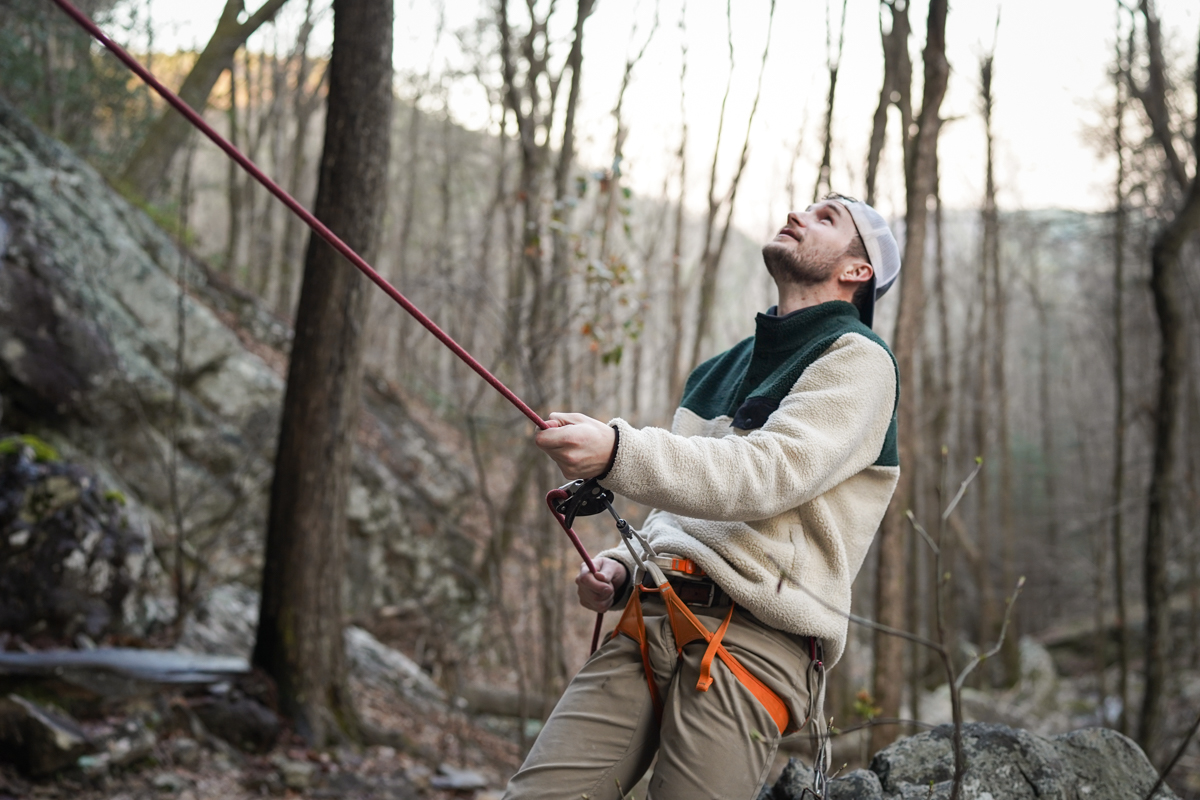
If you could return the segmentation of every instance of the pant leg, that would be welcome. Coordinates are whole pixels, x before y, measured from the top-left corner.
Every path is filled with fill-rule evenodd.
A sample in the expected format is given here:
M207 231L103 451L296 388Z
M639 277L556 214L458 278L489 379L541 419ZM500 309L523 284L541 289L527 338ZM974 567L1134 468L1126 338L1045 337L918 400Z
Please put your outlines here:
M520 770L513 776L503 797L507 800L618 800L636 784L650 766L659 742L658 727L638 644L624 635L615 636L596 651L571 682L543 728ZM676 663L674 641L665 617L645 620L652 664L661 696L665 695Z
M780 735L770 714L717 657L710 672L715 682L706 693L695 689L705 643L691 643L677 660L675 642L663 604L651 596L645 599L645 624L651 664L664 707L661 731L654 714L638 644L620 634L601 647L581 669L552 713L519 772L511 779L504 800L617 800L645 774L657 749L659 756L648 797L654 800L703 800L707 798L754 798L773 761ZM735 614L722 642L749 671L787 702L794 718L803 713L808 698L803 676L809 658L797 638L766 627L740 611ZM693 609L707 629L715 632L728 609Z
M695 689L706 644L700 640L684 648L679 670L664 700L661 742L648 797L655 800L751 800L756 797L773 763L781 733L762 703L732 674L719 657L714 659L710 673L714 681L706 693ZM779 695L789 705L792 715L803 714L808 697L803 673L810 660L799 639L765 626L736 611L722 643L749 671ZM717 629L726 610L693 609L709 631ZM793 720L793 726L803 722L803 716Z

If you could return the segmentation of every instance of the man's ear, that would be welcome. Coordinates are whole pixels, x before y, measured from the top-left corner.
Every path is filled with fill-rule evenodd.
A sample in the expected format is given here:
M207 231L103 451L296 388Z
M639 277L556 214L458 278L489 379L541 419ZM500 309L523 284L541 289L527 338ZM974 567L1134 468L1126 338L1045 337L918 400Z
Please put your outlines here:
M873 268L868 262L860 260L855 260L846 265L839 277L839 281L845 284L854 284L854 286L847 288L857 288L857 285L869 281L873 276Z

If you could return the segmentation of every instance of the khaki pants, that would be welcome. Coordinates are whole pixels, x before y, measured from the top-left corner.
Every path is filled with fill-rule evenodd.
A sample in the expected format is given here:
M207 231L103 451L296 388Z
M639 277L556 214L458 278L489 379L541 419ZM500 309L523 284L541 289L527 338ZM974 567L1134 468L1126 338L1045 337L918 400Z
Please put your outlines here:
M618 800L646 773L657 751L658 758L646 800L753 800L767 777L781 736L767 710L718 658L711 667L713 683L706 693L695 689L706 643L692 642L677 659L675 641L663 602L652 595L642 597L651 665L664 708L660 727L655 715L638 644L625 635L617 635L598 649L574 678L551 715L520 770L510 781L504 800ZM792 729L804 725L808 698L804 675L810 660L804 639L764 626L738 608L722 641L730 652L789 706ZM716 631L729 608L691 608L709 631Z

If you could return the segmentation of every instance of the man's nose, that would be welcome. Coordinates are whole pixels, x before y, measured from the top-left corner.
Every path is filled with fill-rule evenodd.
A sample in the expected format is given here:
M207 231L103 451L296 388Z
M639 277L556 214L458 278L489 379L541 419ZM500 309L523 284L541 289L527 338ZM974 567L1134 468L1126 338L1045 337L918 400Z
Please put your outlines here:
M807 212L790 211L787 216L788 223L801 227L806 227L810 222L809 218L811 215Z

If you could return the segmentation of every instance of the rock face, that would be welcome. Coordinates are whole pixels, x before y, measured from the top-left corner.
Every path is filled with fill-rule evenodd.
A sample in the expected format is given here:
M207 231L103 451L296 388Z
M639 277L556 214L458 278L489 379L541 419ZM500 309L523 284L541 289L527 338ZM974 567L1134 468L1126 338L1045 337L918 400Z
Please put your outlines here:
M257 585L290 329L253 300L227 287L65 147L42 134L0 100L0 431L36 434L128 499L127 511L141 516L155 552L173 554L175 537L182 530L188 569L201 571L200 590L226 583ZM462 568L476 553L466 498L474 497L469 460L460 460L396 394L368 380L351 478L346 613L363 617L381 605L396 605L448 621L447 628L471 637L478 591Z
M996 724L975 723L964 726L964 748L967 767L962 786L961 800L1018 800L1034 798L1060 800L1127 800L1145 797L1158 776L1139 746L1114 730L1103 728L1086 729L1048 738ZM953 776L952 727L944 726L898 741L876 755L868 770L858 770L830 782L830 800L943 800L950 797ZM774 786L764 790L759 800L801 800L803 789L811 786L811 773L794 759ZM1154 796L1159 800L1171 800L1177 796L1165 787Z
M81 635L95 641L107 635L142 630L165 616L164 605L156 595L157 573L145 520L127 512L119 495L103 492L96 477L77 465L37 458L35 448L14 437L0 441L0 630L30 639L45 635L57 641L72 641Z

